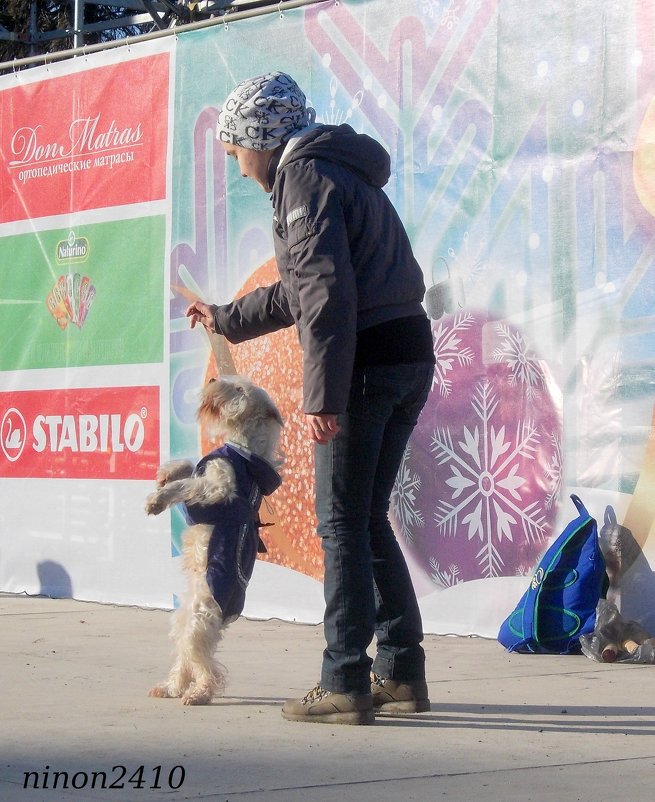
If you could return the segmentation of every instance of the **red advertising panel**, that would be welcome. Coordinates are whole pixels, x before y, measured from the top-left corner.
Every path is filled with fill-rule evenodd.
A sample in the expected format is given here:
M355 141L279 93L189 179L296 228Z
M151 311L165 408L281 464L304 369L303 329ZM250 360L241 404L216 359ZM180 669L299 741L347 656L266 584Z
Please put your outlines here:
M158 386L85 389L22 391L0 393L0 478L153 479L159 462L160 452L160 411Z
M165 178L168 117L168 54L160 54L0 91L0 223L92 209L157 200L165 197Z

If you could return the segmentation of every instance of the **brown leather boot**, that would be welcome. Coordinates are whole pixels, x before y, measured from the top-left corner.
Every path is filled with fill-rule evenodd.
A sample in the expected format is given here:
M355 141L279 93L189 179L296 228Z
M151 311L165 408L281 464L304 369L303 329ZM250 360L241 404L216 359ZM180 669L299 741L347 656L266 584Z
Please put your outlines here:
M399 714L407 714L425 712L430 711L430 701L428 697L428 689L425 680L413 681L398 681L373 674L371 687L374 711L378 713Z
M328 691L317 685L302 698L289 700L284 705L282 709L282 715L286 720L334 724L359 725L369 725L375 723L371 694L357 695L335 693Z

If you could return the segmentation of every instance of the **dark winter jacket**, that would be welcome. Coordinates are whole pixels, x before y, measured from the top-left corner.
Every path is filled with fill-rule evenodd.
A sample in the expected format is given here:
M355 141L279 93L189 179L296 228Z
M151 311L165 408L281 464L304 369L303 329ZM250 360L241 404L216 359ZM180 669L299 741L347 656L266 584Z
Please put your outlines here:
M258 511L263 497L272 494L281 484L281 477L269 463L241 446L229 442L201 458L194 471L194 476L203 476L208 462L217 459L225 459L232 465L236 476L237 496L231 501L211 505L201 504L184 504L187 521L191 524L208 524L214 526L208 549L206 579L212 595L221 608L224 619L229 620L239 616L244 608L246 590L251 577L260 541L258 530L259 520Z
M358 331L399 318L426 315L421 304L425 289L421 270L414 257L405 230L383 188L390 176L390 157L378 142L346 125L316 127L300 139L277 170L272 197L274 212L273 236L280 281L269 287L259 288L232 303L218 308L215 318L217 329L232 342L240 342L296 323L303 353L304 412L311 414L344 412L347 404Z

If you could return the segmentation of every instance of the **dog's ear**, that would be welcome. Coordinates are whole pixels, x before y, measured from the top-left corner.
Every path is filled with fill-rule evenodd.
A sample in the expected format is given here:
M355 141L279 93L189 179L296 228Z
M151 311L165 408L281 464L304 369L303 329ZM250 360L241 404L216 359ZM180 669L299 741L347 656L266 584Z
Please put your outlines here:
M278 423L282 427L286 426L280 412L274 402L270 398L269 400L270 404L269 409L269 416Z
M221 407L219 411L219 415L226 420L242 418L246 412L248 407L248 400L247 391L241 386L234 387L234 395L225 402Z
M223 392L224 390L223 402L219 413L225 420L232 419L237 419L246 414L247 414L250 397L253 387L250 382L241 377L234 377L232 380L223 382Z

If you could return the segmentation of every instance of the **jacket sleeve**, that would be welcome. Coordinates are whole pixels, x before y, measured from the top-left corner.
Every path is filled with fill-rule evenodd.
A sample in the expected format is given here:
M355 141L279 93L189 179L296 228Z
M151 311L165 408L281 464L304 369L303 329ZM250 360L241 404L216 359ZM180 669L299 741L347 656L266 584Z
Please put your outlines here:
M310 414L327 413L338 414L346 410L351 381L356 342L357 310L357 288L351 256L345 211L344 189L329 176L318 172L312 165L305 164L299 168L290 167L285 178L281 219L293 221L286 226L286 239L288 280L298 303L297 320L303 359L304 412ZM307 214L296 219L293 210L306 208Z
M289 304L282 284L278 281L272 285L255 289L229 304L219 306L214 315L216 330L233 343L243 342L290 326L295 322L289 309Z

